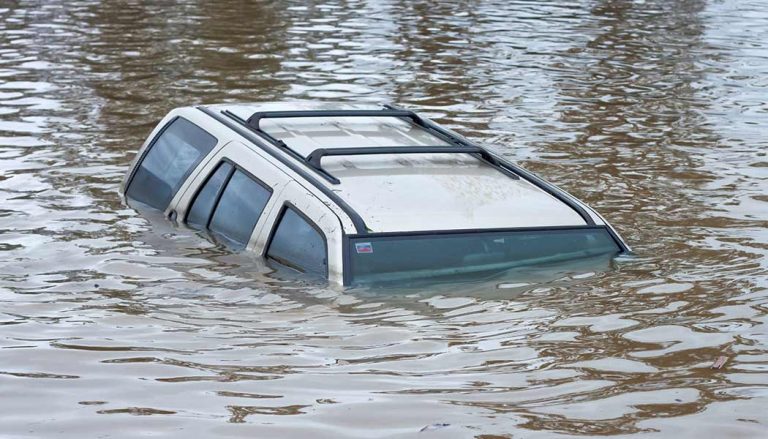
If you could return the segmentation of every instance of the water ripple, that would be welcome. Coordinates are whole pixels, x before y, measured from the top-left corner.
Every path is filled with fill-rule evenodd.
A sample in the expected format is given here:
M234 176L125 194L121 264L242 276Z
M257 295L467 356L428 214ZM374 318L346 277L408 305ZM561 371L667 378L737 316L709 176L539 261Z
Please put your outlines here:
M476 1L472 2L328 1L320 4L185 0L161 11L140 1L107 6L92 0L37 2L21 0L0 9L0 379L3 434L9 436L179 435L293 437L412 437L415 433L453 437L531 437L651 434L664 437L763 437L768 423L763 407L768 399L768 213L764 91L768 83L768 11L761 1ZM496 284L441 286L403 290L340 289L279 278L253 255L233 255L191 231L171 225L158 215L141 215L121 203L116 191L128 164L149 130L172 107L202 103L282 99L393 102L414 108L542 174L599 209L634 246L637 256L597 271L528 274ZM727 357L722 369L710 368L719 356Z

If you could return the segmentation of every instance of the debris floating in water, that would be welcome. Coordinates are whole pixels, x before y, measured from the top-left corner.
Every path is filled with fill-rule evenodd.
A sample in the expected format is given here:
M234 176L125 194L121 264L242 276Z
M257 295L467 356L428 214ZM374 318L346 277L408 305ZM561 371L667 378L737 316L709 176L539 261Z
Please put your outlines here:
M723 356L719 356L712 365L710 369L720 369L725 365L727 361L727 357Z
M436 423L434 424L428 425L422 428L420 431L421 432L440 429L440 428L444 428L450 426L450 424L448 423Z

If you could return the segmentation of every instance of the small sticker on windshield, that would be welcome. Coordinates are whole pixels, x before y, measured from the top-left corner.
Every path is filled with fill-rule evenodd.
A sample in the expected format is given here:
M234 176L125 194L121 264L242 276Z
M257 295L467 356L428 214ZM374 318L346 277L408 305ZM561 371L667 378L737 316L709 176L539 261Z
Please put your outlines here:
M355 243L356 250L358 254L374 253L373 252L373 248L371 243L369 242L364 242L362 243Z

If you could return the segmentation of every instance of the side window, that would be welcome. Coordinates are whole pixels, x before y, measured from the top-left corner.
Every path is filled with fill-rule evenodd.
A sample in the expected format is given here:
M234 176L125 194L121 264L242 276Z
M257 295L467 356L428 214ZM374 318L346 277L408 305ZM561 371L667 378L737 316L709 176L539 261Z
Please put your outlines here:
M303 272L325 275L327 271L327 252L325 239L319 230L302 215L288 205L283 211L268 247L267 256L282 264L299 270Z
M247 245L254 228L260 217L271 195L271 189L262 184L239 169L235 169L229 162L223 162L214 172L197 195L191 207L186 220L189 225L201 229L205 228L228 243L232 247L236 249L242 249Z
M196 125L183 118L178 117L169 124L149 148L134 174L125 194L130 198L160 210L165 210L171 200L190 173L214 147L217 143L217 139Z
M237 170L230 179L215 209L209 225L211 231L228 239L235 248L244 248L247 243L258 220L271 195L271 191L241 171Z
M188 224L198 228L207 228L211 213L225 184L229 178L234 166L227 162L222 162L215 171L208 179L196 197L187 215L186 220Z

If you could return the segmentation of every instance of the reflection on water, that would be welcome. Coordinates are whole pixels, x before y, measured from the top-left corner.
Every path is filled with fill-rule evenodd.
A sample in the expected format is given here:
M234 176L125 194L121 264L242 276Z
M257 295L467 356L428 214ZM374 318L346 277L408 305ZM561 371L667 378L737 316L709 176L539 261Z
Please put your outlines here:
M445 437L534 437L650 433L666 437L764 437L768 394L768 218L765 90L768 84L768 8L759 1L600 0L576 2L518 2L333 1L320 4L186 0L161 12L146 2L17 1L0 4L0 376L2 436L182 435L284 437L436 436ZM172 107L192 104L285 99L395 102L417 109L543 174L606 214L639 254L610 268L510 277L498 282L442 285L387 291L360 288L346 291L274 274L256 257L230 254L190 231L139 214L119 201L116 189L133 154L153 125ZM723 369L709 368L719 355L728 358Z

